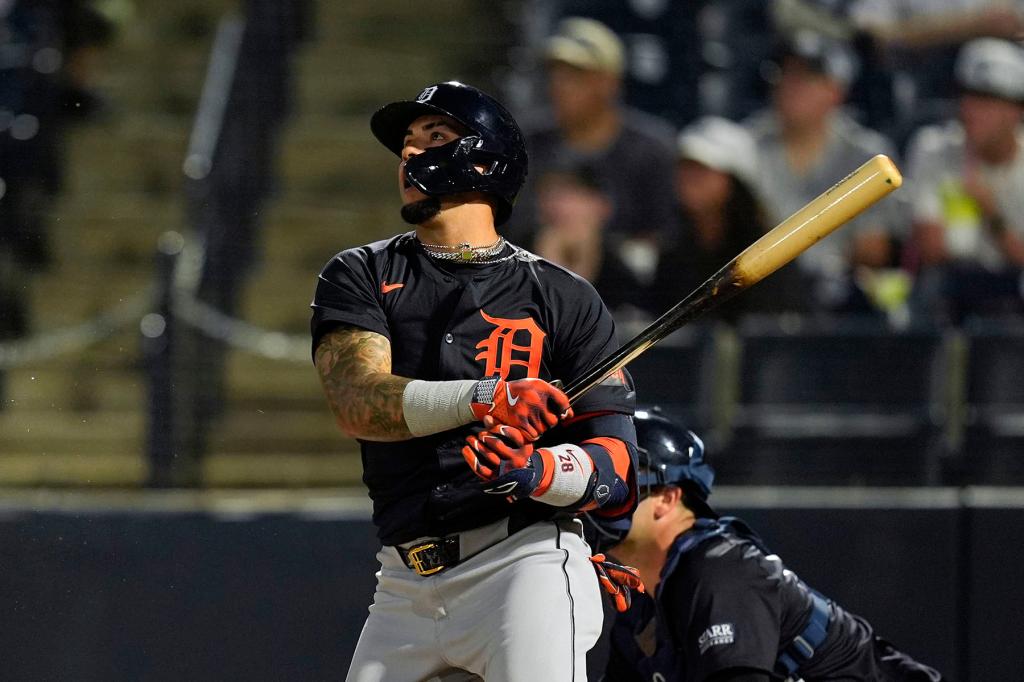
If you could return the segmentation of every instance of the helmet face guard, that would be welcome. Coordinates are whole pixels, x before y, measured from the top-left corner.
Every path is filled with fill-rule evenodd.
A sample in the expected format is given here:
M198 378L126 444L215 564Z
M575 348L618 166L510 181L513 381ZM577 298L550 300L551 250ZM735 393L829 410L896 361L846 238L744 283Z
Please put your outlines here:
M482 148L482 141L479 136L471 135L453 141L441 146L430 148L409 158L405 165L405 177L414 186L428 196L441 196L475 191L492 192L500 191L501 182L493 183L492 179L501 177L508 164L507 160Z
M476 88L452 81L429 86L422 91L415 101L402 101L389 104L377 111L371 119L371 128L376 137L396 155L401 155L404 137L409 126L416 118L426 115L444 115L452 118L470 131L467 135L447 144L425 150L406 161L406 178L423 193L434 197L476 191L487 193L495 198L495 223L500 226L510 217L513 204L527 174L527 158L524 139L514 119L500 103Z

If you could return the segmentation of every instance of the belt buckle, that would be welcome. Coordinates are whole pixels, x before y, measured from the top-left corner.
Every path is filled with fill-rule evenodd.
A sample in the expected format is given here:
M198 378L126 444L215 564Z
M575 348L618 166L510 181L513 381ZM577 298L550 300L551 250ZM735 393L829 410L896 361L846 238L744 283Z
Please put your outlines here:
M446 566L442 564L433 568L425 568L426 563L425 559L420 557L420 554L437 548L438 544L434 542L428 542L410 549L407 554L408 562L416 573L421 576L428 576L443 570Z

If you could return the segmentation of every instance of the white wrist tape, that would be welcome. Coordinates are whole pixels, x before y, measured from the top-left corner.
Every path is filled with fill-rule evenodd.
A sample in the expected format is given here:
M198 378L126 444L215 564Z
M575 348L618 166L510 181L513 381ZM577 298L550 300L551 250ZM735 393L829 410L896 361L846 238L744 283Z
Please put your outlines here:
M470 404L476 380L430 381L414 380L405 386L403 394L403 413L407 427L414 436L426 436L462 426L475 420Z
M544 466L553 466L553 475L550 486L542 493L532 497L536 500L553 506L562 507L571 505L579 501L586 493L594 467L591 457L582 447L572 444L563 444L544 448L552 457L544 459Z

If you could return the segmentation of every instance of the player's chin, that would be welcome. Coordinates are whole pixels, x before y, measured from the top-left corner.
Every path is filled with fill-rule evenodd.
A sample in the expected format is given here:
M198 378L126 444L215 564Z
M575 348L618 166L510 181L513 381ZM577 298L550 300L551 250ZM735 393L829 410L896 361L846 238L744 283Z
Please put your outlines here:
M432 219L440 213L442 206L439 198L427 196L422 199L404 204L401 209L401 217L407 223L413 225L419 225Z

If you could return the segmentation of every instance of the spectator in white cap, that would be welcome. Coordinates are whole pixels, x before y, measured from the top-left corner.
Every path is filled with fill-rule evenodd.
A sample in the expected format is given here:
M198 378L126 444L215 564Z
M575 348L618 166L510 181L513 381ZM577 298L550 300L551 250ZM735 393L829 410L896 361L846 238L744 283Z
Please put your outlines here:
M595 168L611 202L612 212L606 224L610 243L624 242L621 250L641 276L650 274L655 243L664 235L675 235L675 216L670 177L673 165L672 128L668 123L622 105L621 93L626 54L622 41L612 30L596 20L572 16L561 21L543 47L553 121L526 133L531 168L517 213L522 219L510 227L523 243L530 243L538 230L536 181L552 169L583 163Z
M1022 310L1016 279L1024 263L1024 51L1019 44L994 38L980 38L964 45L956 62L956 78L960 90L958 119L920 130L910 144L908 175L914 214L914 257L920 269L920 298L933 311L950 314L955 320L971 313L995 313Z
M771 226L779 223L868 159L880 152L894 157L894 147L884 136L857 123L841 108L857 68L855 56L845 44L816 33L801 30L781 44L776 54L772 106L747 123L755 138L760 160L755 188L763 200ZM884 201L800 256L796 263L813 282L813 303L819 311L869 311L865 298L859 294L853 274L859 268L888 268L894 259L893 233L899 218Z
M742 126L723 118L709 116L698 120L683 130L678 137L675 188L681 216L680 238L663 252L659 260L655 281L647 298L653 314L663 313L768 230L761 204L752 190L758 174L758 160L755 141ZM713 315L732 321L745 311L774 312L801 308L804 294L799 288L797 271L790 269L775 275L752 291L723 305Z
M752 136L741 126L725 118L714 116L707 116L695 122L683 130L678 137L677 148L679 158L683 160L676 188L681 194L687 190L683 185L689 173L700 167L709 170L719 171L740 181L748 188L753 187L757 177L758 162L756 145Z

